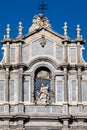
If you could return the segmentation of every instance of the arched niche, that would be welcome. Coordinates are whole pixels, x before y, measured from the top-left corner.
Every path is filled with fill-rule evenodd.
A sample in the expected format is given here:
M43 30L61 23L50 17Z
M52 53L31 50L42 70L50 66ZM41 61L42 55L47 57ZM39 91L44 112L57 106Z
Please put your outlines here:
M47 103L47 100L49 99L47 99L51 90L51 82L52 74L50 70L49 69L49 68L43 66L38 68L37 68L35 72L34 81L34 101L35 101L39 104L43 104Z

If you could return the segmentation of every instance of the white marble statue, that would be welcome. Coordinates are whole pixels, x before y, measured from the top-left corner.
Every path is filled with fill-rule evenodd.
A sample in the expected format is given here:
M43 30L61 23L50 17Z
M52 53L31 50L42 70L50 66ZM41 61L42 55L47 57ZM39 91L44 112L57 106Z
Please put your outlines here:
M39 92L37 92L37 97L36 101L37 99L37 104L42 104L46 105L48 103L49 99L48 87L43 84L42 84Z
M44 27L48 29L52 29L52 28L49 22L48 18L45 17L41 14L34 16L34 18L32 22L32 26L29 28L29 32L36 30L44 26Z

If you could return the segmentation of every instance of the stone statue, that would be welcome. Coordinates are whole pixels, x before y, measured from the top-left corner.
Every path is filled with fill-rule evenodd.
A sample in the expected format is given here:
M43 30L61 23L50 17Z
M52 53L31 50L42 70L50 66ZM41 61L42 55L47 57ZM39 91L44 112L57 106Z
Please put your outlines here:
M29 28L29 32L36 30L44 26L45 28L50 29L51 29L51 26L49 22L48 18L44 17L44 15L43 14L39 14L39 15L34 16L34 18L32 22L32 26Z
M44 105L42 104L46 105L49 101L49 98L48 87L43 84L41 84L41 87L39 92L37 92L37 99L36 97L37 104L41 104Z

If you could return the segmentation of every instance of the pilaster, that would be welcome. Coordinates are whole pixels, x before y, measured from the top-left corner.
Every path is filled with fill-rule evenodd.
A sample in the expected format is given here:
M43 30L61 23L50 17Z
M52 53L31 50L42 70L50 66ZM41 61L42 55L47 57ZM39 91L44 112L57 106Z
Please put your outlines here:
M55 84L55 76L52 76L51 84L52 88L52 91L55 92L55 86L54 88ZM57 102L54 100L56 100L54 96L52 98L52 103L53 103Z
M62 66L64 75L64 97L63 110L63 115L68 115L68 110L69 112L68 108L69 110L68 103L68 68L70 66L66 63L65 62Z
M8 102L9 100L9 66L6 67L6 72L5 76L6 78L5 91L5 102Z
M10 54L9 56L10 49L9 42L6 42L6 49L5 60L6 58L5 62L8 63L9 63L10 59Z
M83 66L81 64L77 64L76 68L77 66L77 73L78 85L78 102L81 103L82 101L82 94L81 85L81 81L82 77L81 70Z
M81 55L80 52L81 54L80 47L80 42L77 42L77 63L78 63L82 62L80 60Z
M68 61L67 57L68 59L68 53L67 55L68 51L67 46L67 41L65 41L64 44L64 62L67 62Z
M19 71L19 102L22 102L23 98L23 94L22 96L23 90L23 86L22 88L23 82L23 68L20 68Z
M77 72L78 86L78 104L79 114L82 113L83 109L82 98L82 91L81 84L82 76L81 72L83 67L81 64L77 64Z
M34 76L32 74L31 79L31 87L32 85L31 92L31 96L30 94L31 98L31 101L29 102L34 103Z
M61 64L63 65L61 66L63 70L64 76L64 102L68 102L68 69L69 65L67 63L63 63L65 64Z
M19 113L23 113L24 112L24 108L23 97L23 69L22 66L19 70L19 91L18 89L19 93L19 97L18 110Z
M19 45L19 62L22 62L22 42L20 42Z

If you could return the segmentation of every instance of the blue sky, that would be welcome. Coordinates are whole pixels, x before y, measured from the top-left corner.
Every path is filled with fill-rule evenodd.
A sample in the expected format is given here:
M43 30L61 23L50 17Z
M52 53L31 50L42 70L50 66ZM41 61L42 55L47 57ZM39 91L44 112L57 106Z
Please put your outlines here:
M47 9L44 13L46 17L48 17L49 20L52 26L53 30L54 30L59 33L63 35L63 27L65 20L68 24L68 28L69 28L68 34L70 38L75 39L76 37L76 28L77 24L80 24L81 28L81 33L84 39L87 40L87 0L44 0L47 5L48 3L48 11ZM23 34L25 35L28 31L29 27L31 26L33 17L37 14L41 12L37 10L38 6L38 4L40 4L42 0L0 0L0 40L2 40L5 33L6 25L9 24L10 24L11 32L11 38L13 38L17 37L18 33L17 31L18 23L19 22L21 21L23 24L24 29L23 30ZM83 53L84 58L87 62L87 42L85 45L85 49ZM1 50L0 52L0 60L1 58Z

